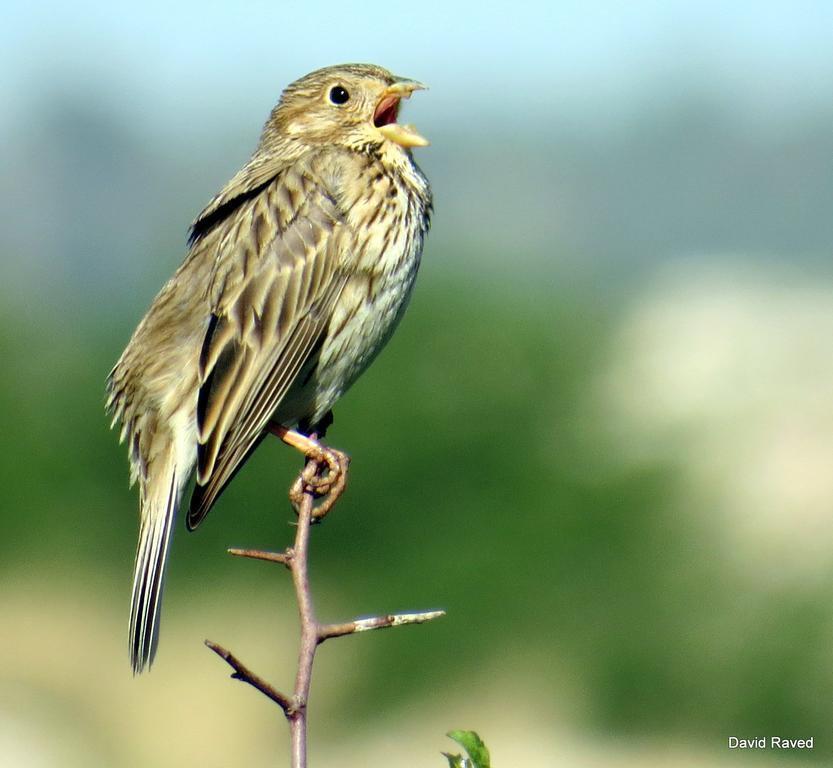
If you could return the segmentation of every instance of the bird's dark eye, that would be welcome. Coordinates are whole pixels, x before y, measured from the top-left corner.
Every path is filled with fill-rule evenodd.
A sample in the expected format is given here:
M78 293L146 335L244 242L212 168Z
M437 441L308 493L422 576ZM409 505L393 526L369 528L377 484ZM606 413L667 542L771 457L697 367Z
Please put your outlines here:
M332 87L329 93L329 98L332 103L338 105L343 105L349 100L350 96L347 90L342 85L337 85Z

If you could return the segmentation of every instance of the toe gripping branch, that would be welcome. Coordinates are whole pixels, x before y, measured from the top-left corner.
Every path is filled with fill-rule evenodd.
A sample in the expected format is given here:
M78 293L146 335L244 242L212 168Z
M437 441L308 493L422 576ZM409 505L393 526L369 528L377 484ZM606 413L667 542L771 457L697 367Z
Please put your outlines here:
M310 493L316 499L324 499L313 507L312 517L314 522L320 522L332 508L346 489L350 459L346 453L322 444L314 433L308 436L277 424L270 424L269 430L287 444L304 454L307 459L305 466L289 490L289 497L295 512L299 513L305 494Z

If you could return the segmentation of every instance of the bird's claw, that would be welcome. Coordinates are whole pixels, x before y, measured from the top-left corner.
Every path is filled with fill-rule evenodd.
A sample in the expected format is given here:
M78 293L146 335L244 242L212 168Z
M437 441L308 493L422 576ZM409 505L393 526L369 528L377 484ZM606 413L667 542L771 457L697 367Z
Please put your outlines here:
M324 500L313 509L313 522L320 522L334 505L346 488L349 463L349 456L342 451L316 444L315 449L306 454L309 460L290 488L289 498L297 514L306 493L312 493L316 499Z

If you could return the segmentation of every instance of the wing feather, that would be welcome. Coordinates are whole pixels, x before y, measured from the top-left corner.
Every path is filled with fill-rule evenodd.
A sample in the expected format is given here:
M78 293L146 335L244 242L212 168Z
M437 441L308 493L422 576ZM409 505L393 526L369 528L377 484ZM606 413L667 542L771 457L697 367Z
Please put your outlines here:
M343 218L334 201L306 171L297 167L284 172L238 210L221 242L209 291L213 306L213 316L204 341L200 362L201 383L197 408L199 444L196 485L187 519L189 529L197 526L222 491L262 437L270 419L308 359L314 354L329 322L336 301L347 279L339 265L338 241Z

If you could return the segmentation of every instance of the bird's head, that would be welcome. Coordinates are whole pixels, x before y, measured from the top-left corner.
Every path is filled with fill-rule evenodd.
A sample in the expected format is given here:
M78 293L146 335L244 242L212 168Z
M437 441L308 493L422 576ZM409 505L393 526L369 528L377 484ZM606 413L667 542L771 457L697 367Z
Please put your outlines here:
M286 88L264 131L264 140L275 138L294 140L313 145L339 145L358 150L379 146L389 142L407 149L417 146L426 146L429 142L411 126L399 124L397 120L401 100L409 98L413 91L426 88L421 83L397 77L381 67L365 64L347 64L320 69L301 78Z

